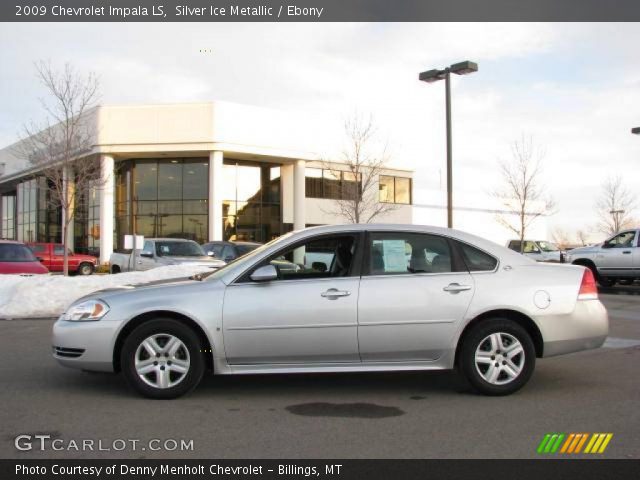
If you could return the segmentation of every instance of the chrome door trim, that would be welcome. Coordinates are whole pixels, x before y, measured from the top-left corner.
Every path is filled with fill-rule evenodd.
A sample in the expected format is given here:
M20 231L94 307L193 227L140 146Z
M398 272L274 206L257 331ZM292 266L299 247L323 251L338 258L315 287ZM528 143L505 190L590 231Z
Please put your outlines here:
M311 328L324 328L347 327L353 327L359 325L356 323L337 323L335 324L303 324L281 325L274 326L270 325L247 327L231 327L227 328L228 331L235 330L260 330L283 329L288 329Z

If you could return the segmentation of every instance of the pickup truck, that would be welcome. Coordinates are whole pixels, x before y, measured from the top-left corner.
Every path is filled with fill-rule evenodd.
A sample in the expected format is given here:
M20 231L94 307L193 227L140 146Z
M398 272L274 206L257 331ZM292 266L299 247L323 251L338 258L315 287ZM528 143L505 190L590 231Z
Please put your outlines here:
M509 240L506 246L510 249L517 252L522 253L532 259L541 262L564 263L565 252L552 243L547 241L537 240L524 240L524 247L521 251L521 244L520 240Z
M200 265L212 268L219 268L226 263L207 255L199 244L190 240L170 238L152 238L145 240L141 250L137 250L135 270L143 271L166 265ZM134 261L132 253L113 253L110 257L110 268L112 274L134 270L132 266Z
M64 248L63 244L51 243L32 242L26 244L40 262L51 272L63 272ZM76 254L69 250L68 255L68 266L69 272L81 275L91 275L95 270L98 259L93 256L81 254Z
M618 233L600 244L570 250L566 255L566 262L584 266L591 269L600 285L606 287L611 286L617 282L631 282L640 279L640 229L630 229Z

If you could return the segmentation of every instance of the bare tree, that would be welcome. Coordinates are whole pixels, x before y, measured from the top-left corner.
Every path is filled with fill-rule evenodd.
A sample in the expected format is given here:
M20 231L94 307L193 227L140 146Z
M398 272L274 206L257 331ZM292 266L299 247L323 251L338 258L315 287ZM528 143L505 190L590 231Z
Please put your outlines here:
M341 153L342 161L340 165L327 161L323 161L323 169L328 171L342 190L340 196L326 212L345 219L349 223L369 223L378 217L397 208L395 204L379 201L379 176L383 174L390 159L385 146L377 149L374 146L377 131L371 116L365 119L355 113L351 118L345 121L344 128L347 139L347 146Z
M617 233L622 229L632 226L633 220L632 216L636 205L636 196L624 186L622 177L618 175L609 177L601 184L601 193L596 203L596 207L599 219L597 227L598 230L608 235L613 235Z
M583 230L579 230L576 232L576 236L578 240L582 246L586 246L588 243L588 234Z
M563 249L569 246L571 242L569 235L565 229L559 228L555 228L551 235L553 241L559 248Z
M87 113L96 103L99 97L99 82L95 74L89 73L85 75L78 72L68 63L60 70L55 70L49 62L42 61L35 64L38 79L47 92L49 98L40 100L47 118L41 123L31 123L23 127L23 134L15 149L15 155L28 161L31 166L36 168L36 175L44 176L49 187L48 207L62 209L62 242L64 246L64 275L68 275L68 229L76 214L75 206L78 193L93 187L98 188L100 180L98 161L94 156L88 155L94 144L92 128Z
M497 220L504 226L515 233L520 241L521 253L528 228L539 216L552 214L556 204L547 193L542 180L542 164L545 154L543 149L535 145L532 138L523 136L519 141L513 142L511 149L512 157L510 161L500 161L500 169L502 185L493 191L493 196L498 199L509 213L497 214ZM515 215L516 219L509 218Z

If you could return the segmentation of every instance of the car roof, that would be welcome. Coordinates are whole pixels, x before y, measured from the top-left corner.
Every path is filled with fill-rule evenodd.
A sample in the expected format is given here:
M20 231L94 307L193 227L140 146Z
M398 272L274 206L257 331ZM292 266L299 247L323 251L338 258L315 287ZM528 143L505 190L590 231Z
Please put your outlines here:
M194 242L193 240L178 238L162 237L158 237L160 238L145 238L145 241L162 241L181 242Z
M0 244L15 244L24 245L24 243L19 241L8 239L0 239Z

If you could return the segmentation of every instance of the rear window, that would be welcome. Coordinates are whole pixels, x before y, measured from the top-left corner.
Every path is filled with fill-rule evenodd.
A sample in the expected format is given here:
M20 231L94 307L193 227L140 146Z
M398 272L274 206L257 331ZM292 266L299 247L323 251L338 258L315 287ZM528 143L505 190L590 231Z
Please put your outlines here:
M44 245L29 245L28 247L32 252L37 253L42 253L46 250Z
M237 250L239 256L245 255L246 254L254 250L259 246L261 246L257 244L253 245L241 244L243 245L236 245L236 252Z
M32 251L24 245L18 244L0 244L0 262L33 262L37 261L37 260Z
M498 262L496 258L476 248L462 242L458 242L464 260L470 272L479 271L493 271L496 267Z

